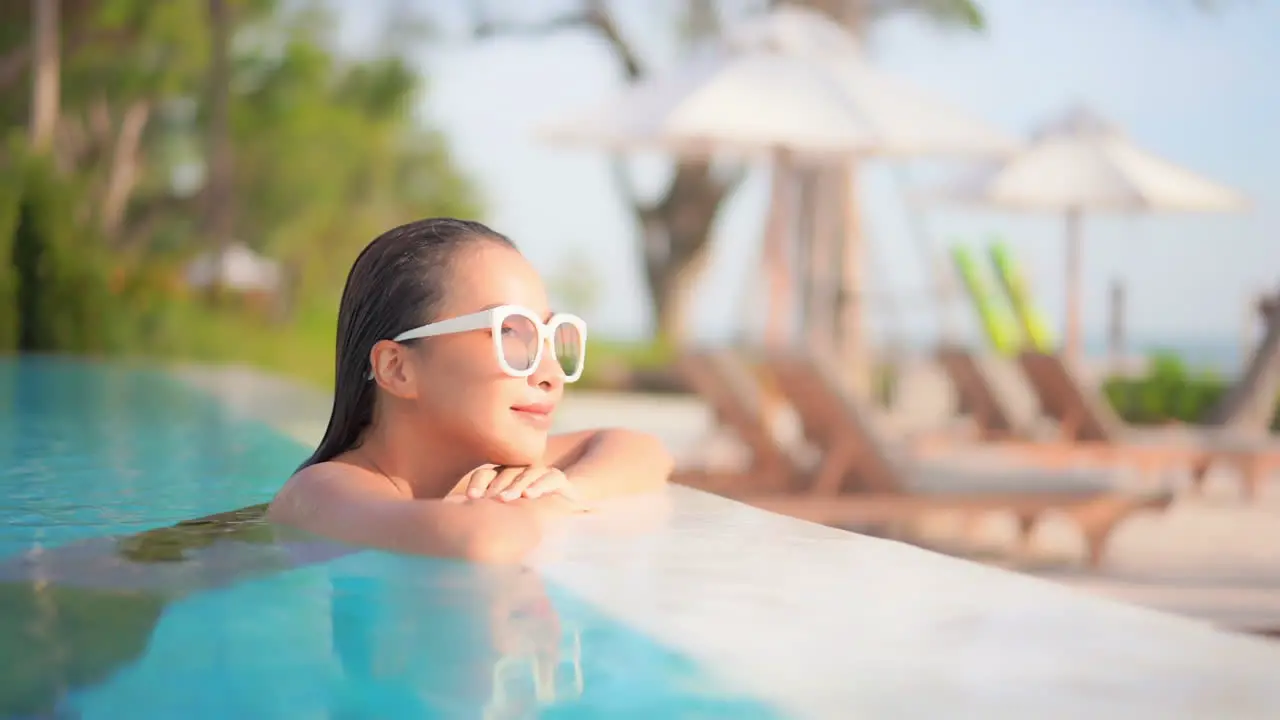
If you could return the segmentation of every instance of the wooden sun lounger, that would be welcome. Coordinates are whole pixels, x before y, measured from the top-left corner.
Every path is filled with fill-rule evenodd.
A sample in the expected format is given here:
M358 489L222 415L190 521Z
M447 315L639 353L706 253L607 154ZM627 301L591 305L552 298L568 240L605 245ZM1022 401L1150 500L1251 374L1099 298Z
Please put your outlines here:
M747 447L752 457L745 469L724 472L707 470L701 467L678 467L670 481L732 497L744 494L792 492L799 486L803 472L800 462L778 440L769 420L758 379L727 350L708 350L682 354L677 361L677 368L686 382L711 409L717 428L729 428Z
M1280 443L1265 437L1224 428L1194 427L1139 429L1127 425L1101 395L1086 388L1058 356L1038 352L1024 352L1019 355L1019 362L1045 414L1060 423L1062 442L1072 449L1063 452L1087 451L1112 457L1141 457L1148 463L1189 466L1194 489L1201 490L1209 468L1218 461L1231 463L1240 472L1245 496L1252 500L1265 476L1280 466Z
M743 498L763 508L821 522L838 523L890 516L906 517L926 510L949 509L976 512L1001 510L1015 512L1025 539L1042 515L1054 511L1065 512L1078 522L1085 537L1088 563L1095 566L1101 562L1109 535L1120 522L1139 510L1166 508L1173 498L1169 491L1127 492L1110 483L1108 474L1094 471L1048 471L1030 468L960 468L955 461L923 462L898 451L878 433L865 408L844 389L832 369L815 358L778 353L767 358L766 365L801 418L807 438L827 456L840 459L840 472L827 472L810 489L809 497L763 497Z
M978 438L991 447L1039 467L1056 468L1090 466L1116 469L1130 467L1149 477L1180 468L1193 469L1204 461L1205 454L1198 448L1129 447L1107 442L1082 440L1069 431L1053 435L1026 418L1017 418L1011 403L995 386L985 369L971 352L961 347L943 347L938 352L938 359L961 400L969 408L978 427ZM953 451L962 438L935 435L914 441L914 448L921 454ZM1045 404L1034 387L1028 387L1036 396L1037 415ZM1110 406L1094 408L1101 414L1110 412ZM1028 374L1024 362L1020 361L1024 374ZM1096 434L1098 425L1089 426Z
M1264 299L1258 307L1264 322L1263 338L1249 360L1239 380L1206 415L1204 424L1260 435L1268 434L1280 394L1280 291L1272 296Z
M1010 439L1018 434L1014 419L1014 413L994 387L972 353L965 349L952 346L943 346L938 349L936 355L941 366L956 391L962 407L967 410L977 426L979 439L986 440Z

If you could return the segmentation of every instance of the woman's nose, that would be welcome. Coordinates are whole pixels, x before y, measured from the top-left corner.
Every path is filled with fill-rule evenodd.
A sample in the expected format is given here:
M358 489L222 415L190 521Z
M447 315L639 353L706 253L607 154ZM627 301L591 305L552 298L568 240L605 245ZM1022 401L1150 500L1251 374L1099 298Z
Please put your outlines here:
M563 385L566 377L557 357L552 343L549 339L545 344L537 367L531 378L538 387L550 390Z

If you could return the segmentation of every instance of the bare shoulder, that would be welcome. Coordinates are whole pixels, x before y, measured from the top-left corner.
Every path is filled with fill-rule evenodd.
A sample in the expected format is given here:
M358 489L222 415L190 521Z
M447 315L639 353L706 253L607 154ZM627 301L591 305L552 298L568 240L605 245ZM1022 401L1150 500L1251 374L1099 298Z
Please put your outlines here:
M651 462L660 463L669 458L669 453L661 439L654 435L640 431L616 427L603 427L598 429L583 430L552 435L548 439L544 460L545 464L560 467L577 463L592 449L602 450L607 456L626 459L641 458Z
M309 466L298 471L290 478L276 495L269 506L268 515L274 520L287 522L302 515L311 515L319 506L335 503L344 503L361 498L385 500L402 498L400 491L384 477L349 463L331 461Z

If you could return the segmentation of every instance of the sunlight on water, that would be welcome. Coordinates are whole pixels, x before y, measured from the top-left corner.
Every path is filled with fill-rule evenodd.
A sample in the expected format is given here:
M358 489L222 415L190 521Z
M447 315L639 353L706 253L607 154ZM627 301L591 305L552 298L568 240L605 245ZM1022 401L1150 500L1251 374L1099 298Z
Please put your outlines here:
M729 693L702 669L527 571L355 550L291 537L255 519L255 513L170 529L176 521L265 502L306 450L259 424L244 422L161 374L140 369L28 360L0 364L0 486L6 497L0 519L0 715L67 715L86 718L256 717L640 717L776 717L769 707Z

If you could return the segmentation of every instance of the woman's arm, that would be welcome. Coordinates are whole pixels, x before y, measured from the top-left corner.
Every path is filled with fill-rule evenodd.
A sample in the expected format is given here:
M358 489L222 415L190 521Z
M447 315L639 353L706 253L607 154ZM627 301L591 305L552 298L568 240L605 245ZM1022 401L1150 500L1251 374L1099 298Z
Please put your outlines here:
M405 499L387 482L368 482L354 470L335 463L324 463L302 470L289 480L270 505L267 517L274 522L342 542L400 552L452 557L487 563L510 563L519 561L538 544L541 538L539 516L530 504L508 504L485 501L449 502Z
M555 435L549 438L544 464L562 470L582 496L589 501L615 496L649 491L664 486L673 469L674 460L660 439L646 433L622 429L599 429Z

